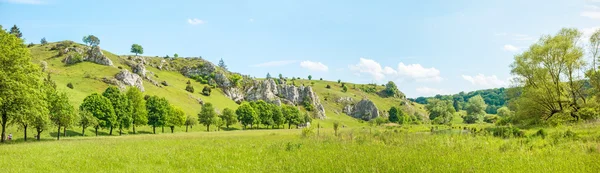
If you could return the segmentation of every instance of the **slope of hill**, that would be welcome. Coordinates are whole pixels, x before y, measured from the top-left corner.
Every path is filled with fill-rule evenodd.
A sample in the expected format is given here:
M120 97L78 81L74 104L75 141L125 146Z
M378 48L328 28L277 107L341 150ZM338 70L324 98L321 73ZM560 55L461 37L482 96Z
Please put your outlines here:
M239 104L227 97L222 88L215 88L210 96L204 96L200 92L207 84L203 84L182 74L182 69L191 66L197 66L208 62L199 58L185 58L167 59L160 57L149 57L144 57L148 63L145 67L153 79L159 82L166 81L168 86L156 85L146 80L142 81L146 95L155 95L167 98L172 104L183 109L188 115L196 115L202 107L198 102L197 97L205 102L213 103L217 109L229 108L236 109ZM43 60L47 65L46 72L50 73L60 89L68 93L71 102L74 106L78 107L86 96L96 92L101 93L110 85L102 81L103 78L111 78L122 69L133 70L127 63L128 56L118 56L103 49L103 54L113 62L113 66L107 66L89 62L82 62L71 65L67 65L61 61L67 56L59 54L59 50L51 50L60 42L43 45L36 44L30 48L34 63L41 64ZM318 80L303 80L299 79L293 81L294 85L312 86L313 90L318 96L325 109L327 118L315 121L325 127L329 127L335 120L349 127L362 126L366 124L343 113L344 104L337 102L341 97L352 98L353 104L364 98L372 100L384 116L386 110L393 106L401 107L412 115L425 117L426 113L420 105L402 98L387 98L381 97L375 92L368 93L359 89L363 87L371 87L379 91L385 87L378 86L355 84L348 83L348 92L343 92L339 83L330 81ZM191 82L197 92L191 93L185 91L187 80ZM223 73L228 77L234 73L221 69L218 73ZM72 89L66 86L70 83L74 85ZM79 44L72 44L76 47L85 47ZM327 89L328 84L331 88Z

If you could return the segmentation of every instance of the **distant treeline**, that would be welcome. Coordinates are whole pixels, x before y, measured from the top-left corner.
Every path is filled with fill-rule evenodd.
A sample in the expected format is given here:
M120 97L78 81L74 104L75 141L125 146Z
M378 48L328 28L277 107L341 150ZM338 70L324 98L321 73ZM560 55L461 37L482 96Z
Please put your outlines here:
M507 99L506 93L507 89L505 88L496 88L494 89L489 89L473 91L467 93L461 92L457 94L451 95L437 95L433 97L419 97L415 99L409 97L409 100L422 104L428 104L427 100L432 98L436 98L442 100L451 100L453 104L455 111L466 110L466 106L468 99L475 96L480 95L488 106L485 110L486 113L491 114L496 114L498 108L506 105Z

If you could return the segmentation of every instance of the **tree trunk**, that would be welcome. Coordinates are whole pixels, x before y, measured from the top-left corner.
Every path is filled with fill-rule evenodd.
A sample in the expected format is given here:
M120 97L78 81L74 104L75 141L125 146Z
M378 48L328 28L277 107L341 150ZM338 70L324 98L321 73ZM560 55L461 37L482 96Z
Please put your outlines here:
M58 127L57 136L57 140L61 139L60 138L60 129L61 129L59 125Z
M24 141L27 141L27 129L28 125L24 125Z
M122 128L119 128L119 136L123 135L122 134Z
M209 125L208 123L207 128L207 132L209 132L210 123Z
M82 136L86 136L84 135L85 131L85 127L82 126Z
M226 125L226 128L229 129L229 125Z
M153 126L153 133L156 134L155 130L155 126Z
M1 137L0 142L3 142L1 143L5 142L5 132L6 124L8 120L8 118L6 114L7 113L3 113L2 118L2 123L1 127L2 125Z
M133 133L136 134L135 123L133 126Z
M291 123L288 124L288 129L291 129Z
M186 126L186 132L188 132L188 127L190 126Z
M172 133L174 133L174 126L171 126L170 128Z
M112 136L113 128L111 124L110 129L109 135Z
M38 129L37 130L37 139L39 142L40 138L40 137L42 130Z
M164 133L164 126L161 126L162 130L162 133Z
M63 137L66 137L66 127L64 127L63 130Z
M95 130L95 136L98 136L98 127L96 125Z

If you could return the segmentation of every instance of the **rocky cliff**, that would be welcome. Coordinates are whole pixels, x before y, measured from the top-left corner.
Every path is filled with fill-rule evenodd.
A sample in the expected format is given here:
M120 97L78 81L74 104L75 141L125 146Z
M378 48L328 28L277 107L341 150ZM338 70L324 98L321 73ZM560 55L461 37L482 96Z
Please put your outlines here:
M358 118L366 121L379 117L379 111L375 104L370 100L367 99L363 99L353 106L347 105L344 107L343 112L355 118Z

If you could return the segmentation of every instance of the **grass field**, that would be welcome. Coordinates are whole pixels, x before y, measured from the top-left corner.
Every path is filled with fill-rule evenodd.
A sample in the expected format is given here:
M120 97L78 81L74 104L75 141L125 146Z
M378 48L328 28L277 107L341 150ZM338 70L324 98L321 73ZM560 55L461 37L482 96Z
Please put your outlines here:
M40 171L57 172L595 172L600 169L599 150L600 135L598 123L548 129L550 135L545 139L531 135L538 129L531 129L526 132L528 137L504 139L487 135L474 135L448 130L441 130L433 134L427 131L430 127L425 125L402 127L348 128L342 129L339 136L334 136L331 128L320 129L319 136L314 128L312 134L305 137L300 129L282 130L262 130L176 133L172 134L151 134L101 137L75 137L65 138L58 141L47 139L41 142L16 143L0 145L0 167L11 172L36 172ZM558 134L567 129L572 130L578 134L578 138L563 138Z

